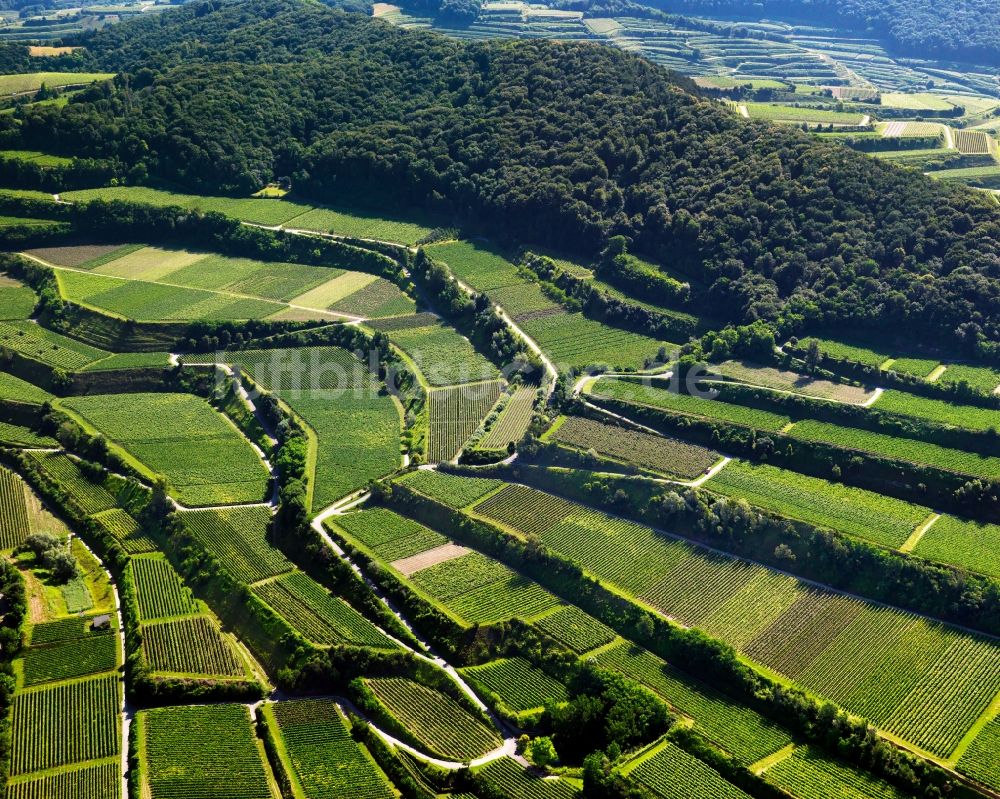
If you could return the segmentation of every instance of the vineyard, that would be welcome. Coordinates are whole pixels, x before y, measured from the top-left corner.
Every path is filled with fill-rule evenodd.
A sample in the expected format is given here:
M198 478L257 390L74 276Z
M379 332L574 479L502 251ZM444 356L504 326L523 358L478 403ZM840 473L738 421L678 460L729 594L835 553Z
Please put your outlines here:
M6 550L15 548L21 544L31 531L26 502L25 485L18 476L6 469L0 468L0 549Z
M0 442L21 447L53 447L57 445L55 439L39 433L27 427L0 421ZM0 389L0 396L2 396L2 389Z
M569 782L556 779L542 779L526 770L514 760L504 757L490 763L478 770L478 774L503 796L512 799L572 799L578 794Z
M4 277L0 283L0 320L21 320L26 319L31 315L37 301L37 297L31 288L17 283Z
M570 416L555 428L550 437L552 440L585 450L592 450L603 455L660 473L691 479L709 469L719 458L719 454L706 448L675 439L608 424L581 417Z
M574 606L566 606L553 613L536 620L533 625L540 630L576 652L582 654L606 645L615 639L616 635L611 629Z
M401 678L367 679L367 685L390 714L400 721L429 751L451 759L464 760L476 758L499 746L502 741L497 733L448 696L411 680Z
M973 476L990 477L1000 473L1000 457L986 456L912 439L898 437L811 420L806 420L796 423L789 433L791 437L806 441L822 442L887 458L921 464Z
M93 362L106 356L111 353L87 345L28 321L0 322L0 346L21 354L50 366L68 371L80 369Z
M997 757L997 753L1000 748L1000 718L995 717L992 721L985 725L959 760L957 766L958 770L970 776L995 789L1000 789L1000 761Z
M448 541L446 537L392 511L382 508L373 508L369 510L341 515L336 520L336 524L357 541L383 561L389 562L408 557L444 544Z
M428 395L428 433L427 458L429 462L451 461L480 425L500 396L503 385L498 381L431 390Z
M777 432L792 422L789 417L767 411L730 404L722 401L700 398L628 380L601 379L593 386L592 393L597 397L603 396L687 415L718 420L766 431Z
M809 747L798 747L790 757L765 770L765 780L801 799L826 799L833 796L849 799L904 799L907 795L890 785L840 763Z
M749 795L725 780L720 774L675 745L666 743L651 757L642 761L631 773L633 777L663 799L689 799L696 796L708 799L749 799Z
M622 642L602 652L594 660L599 667L619 672L645 686L660 696L676 710L693 719L700 730L716 744L730 753L741 763L748 765L780 749L792 741L789 733L768 719L682 672L647 651L626 642Z
M159 619L196 613L198 609L189 589L184 585L180 577L166 559L160 555L154 557L132 558L129 564L135 581L140 614L143 620Z
M531 489L511 485L477 506L475 512L517 527L517 519L532 519L532 532L554 550L576 561L597 577L615 584L668 616L701 628L747 653L754 659L929 751L947 756L1000 690L1000 646L902 612L888 610L807 587L794 578L740 560L709 553L687 543L665 537L644 526L621 521ZM886 681L891 667L892 689L871 690Z
M954 140L956 149L964 155L990 155L992 148L992 141L988 134L984 131L974 130L963 130L959 129L954 131Z
M143 625L143 653L151 671L163 674L180 674L231 677L244 677L245 670L240 660L217 626L203 615L191 618Z
M550 701L557 702L563 701L567 698L565 686L550 677L521 658L494 661L484 665L465 669L460 672L473 684L481 686L499 697L507 707L516 712L524 711L542 707Z
M93 515L92 517L102 530L108 533L118 541L126 552L132 555L152 553L157 550L156 542L144 533L136 520L123 510L119 508L114 508Z
M121 780L119 763L98 764L34 779L20 780L9 783L5 795L6 799L118 799L121 795Z
M249 710L241 705L212 705L204 706L158 708L141 712L137 717L145 742L145 758L141 765L144 785L152 799L274 799L262 752L255 740Z
M558 605L559 601L536 583L515 573L502 564L479 553L474 552L435 565L417 572L410 578L415 585L445 605L454 615L470 624L506 621L512 618L528 619Z
M394 799L395 793L384 775L364 748L352 739L346 720L335 703L325 700L301 700L265 705L264 713L270 723L274 724L284 743L294 775L309 796L318 799Z
M495 379L498 375L497 369L489 360L474 349L471 343L452 328L439 321L432 325L418 328L404 328L390 331L390 338L395 344L408 353L429 383L433 386L444 386Z
M944 383L952 383L957 384L963 382L975 389L990 394L994 393L1000 386L1000 369L987 366L975 366L963 364L949 364L939 380Z
M517 387L510 396L502 413L479 443L480 447L484 449L504 449L512 442L516 443L520 441L529 427L534 411L534 406L537 390L533 385Z
M967 570L1000 579L1000 525L974 522L951 516L942 516L924 532L913 551L916 555L931 560L954 565Z
M907 358L895 358L888 364L887 369L893 372L910 375L921 378L926 378L939 364L938 359L909 357Z
M500 488L503 484L500 480L490 479L461 477L437 471L412 471L398 480L416 491L456 509L467 507L495 489Z
M92 482L86 478L71 458L60 453L40 452L31 452L31 456L45 473L60 484L68 493L74 502L86 513L98 513L116 507L116 500L105 488Z
M119 716L120 686L118 675L110 675L84 681L25 691L16 696L13 704L11 774L18 775L84 761L96 760L118 755L121 745Z
M25 654L23 663L25 687L53 681L65 680L114 670L118 664L118 636L114 630L86 632L78 638L68 639L44 646L36 642Z
M64 406L77 413L98 430L120 445L153 472L164 475L175 490L179 501L192 505L204 505L259 501L263 498L268 482L268 472L254 451L232 423L197 396L186 394L153 393L85 396L63 400Z
M292 570L292 565L268 540L268 532L271 521L271 513L267 507L235 507L226 509L215 509L185 513L182 517L191 532L208 551L237 579L247 584Z
M254 593L271 607L306 638L320 644L346 644L392 650L396 645L342 599L331 595L303 572L294 573L258 585L253 588Z
M916 417L937 423L975 430L982 431L997 427L1000 420L1000 412L963 404L927 398L895 390L888 390L883 393L872 407L876 410Z
M729 496L745 499L753 505L818 526L825 527L892 548L898 548L929 515L931 510L884 495L859 489L763 464L755 465L735 460L722 469L706 486L713 491Z

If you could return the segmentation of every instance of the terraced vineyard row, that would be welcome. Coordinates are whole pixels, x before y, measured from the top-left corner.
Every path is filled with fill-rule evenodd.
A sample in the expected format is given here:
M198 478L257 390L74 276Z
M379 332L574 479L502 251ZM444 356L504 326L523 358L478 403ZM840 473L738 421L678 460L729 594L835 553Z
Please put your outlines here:
M411 556L446 543L448 538L413 521L384 508L374 508L364 511L340 515L335 523L386 563Z
M117 755L121 746L119 715L120 684L117 674L20 693L14 699L12 723L13 731L11 774L15 775L44 770L77 762L101 759Z
M576 652L583 654L611 642L616 636L614 631L574 606L570 605L562 608L553 613L535 621L534 626Z
M531 489L511 485L476 506L476 512L515 526L522 519L531 519L531 531L547 545L671 617L727 641L765 665L842 704L848 710L871 717L876 724L936 754L947 756L1000 690L1000 647L991 642L900 611L890 610L814 588L762 566L711 553L638 524L624 522Z
M182 518L195 536L205 547L236 578L246 583L250 583L292 570L292 564L274 547L267 541L268 530L271 522L270 510L265 507L239 507L235 508L198 511L183 514Z
M500 745L501 739L497 733L448 696L408 679L401 678L367 679L367 684L389 712L432 752L454 759L465 760L480 756Z
M500 396L502 385L499 381L434 390L429 393L429 425L427 451L428 462L448 461L453 458L476 430Z
M46 473L60 484L70 495L73 500L88 514L109 510L116 507L116 500L105 488L90 481L81 472L74 461L66 455L58 453L31 452L30 455Z
M24 655L24 685L29 686L114 670L118 664L118 636L113 630L105 633L100 632L88 633L83 637L64 641L46 646L34 645Z
M125 551L131 555L150 553L157 551L157 545L149 536L144 533L136 520L120 508L114 508L94 515L94 518L103 530L107 532L119 541Z
M142 777L152 799L216 799L221 796L237 799L274 799L262 755L254 738L249 710L241 705L211 705L203 706L158 708L141 712L137 717L143 731L145 743L145 756L142 765Z
M905 799L907 794L884 782L838 762L810 747L800 747L788 758L767 769L764 774L768 782L802 799L824 799L835 796L845 799Z
M563 685L521 658L513 658L494 661L484 665L462 670L464 676L500 697L511 710L519 712L542 707L550 701L562 701L566 699L566 689Z
M551 433L552 440L584 450L593 450L600 454L656 472L691 479L702 473L713 465L720 457L718 453L706 448L676 439L603 423L587 418L570 416Z
M295 572L270 582L255 586L253 590L261 599L273 608L308 639L320 644L347 644L385 649L395 648L395 644L383 634L369 621L339 597L333 596L302 572Z
M688 799L695 796L707 799L749 799L749 795L727 781L717 772L675 745L667 743L652 757L644 761L630 774L662 799Z
M527 430L532 418L537 390L535 386L529 385L516 388L507 403L501 415L480 442L479 446L484 449L502 449L507 447L510 442L518 442Z
M334 703L326 700L299 700L268 705L264 712L271 715L283 740L296 777L310 797L321 797L325 799L393 799L396 795L386 777L376 765L369 754L353 740L343 715Z
M48 776L9 783L5 795L6 799L118 799L121 795L121 780L119 763L115 762L85 767Z
M505 797L512 799L572 799L577 795L576 790L569 782L559 779L542 779L528 772L519 763L509 758L505 757L491 762L479 770L479 774Z
M495 489L503 485L502 481L488 478L470 478L451 475L442 472L421 470L410 472L398 480L413 489L456 509L466 507Z
M187 674L226 677L242 677L246 671L239 659L216 625L204 616L144 625L143 630L144 641L143 646L146 659L152 672L174 674Z
M164 557L143 557L131 559L130 564L136 584L136 590L140 613L144 620L158 619L195 613L198 609L189 589L184 585L180 577Z
M20 545L31 532L26 503L25 488L23 483L19 477L9 470L0 468L0 550L13 549Z

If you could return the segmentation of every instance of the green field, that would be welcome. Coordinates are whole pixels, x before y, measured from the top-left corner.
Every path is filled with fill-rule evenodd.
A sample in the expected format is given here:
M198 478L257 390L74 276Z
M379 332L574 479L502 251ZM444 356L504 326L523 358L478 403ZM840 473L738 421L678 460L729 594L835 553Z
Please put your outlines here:
M27 319L32 313L38 298L35 293L30 287L19 284L12 280L0 276L0 320L20 320Z
M378 558L387 563L403 558L409 557L444 544L448 541L446 537L392 511L382 508L371 509L337 516L335 520L337 526L341 528Z
M106 763L61 771L50 775L31 778L17 779L8 783L5 799L118 799L121 795L122 780L119 763Z
M379 381L358 358L343 349L335 347L306 347L298 349L247 350L225 354L225 361L241 368L259 386L274 393L288 405L316 435L317 444L312 506L318 510L398 468L400 461L400 417L392 398L381 393ZM190 363L215 362L215 355L189 358Z
M349 645L369 647L379 649L393 649L397 646L357 611L340 598L329 594L325 589L302 572L295 572L254 587L253 592L271 607L308 640L321 645Z
M143 625L143 652L150 670L156 674L243 678L246 670L240 658L213 621L203 615L187 618L158 622Z
M937 467L946 470L974 476L991 477L1000 474L1000 457L986 456L912 439L904 438L812 420L805 420L796 423L787 434L791 437L805 441L820 442L873 454L881 457Z
M607 424L584 417L569 416L549 435L549 439L586 451L592 451L619 461L660 473L690 479L698 476L708 469L721 457L717 452L673 438L655 435L625 427Z
M106 357L109 353L49 330L35 323L26 321L15 321L11 322L0 322L0 346L51 366L68 371L78 370L97 360Z
M931 752L947 756L996 695L1000 685L1000 648L991 642L909 614L818 590L789 576L764 567L709 552L637 524L625 522L556 497L514 485L476 505L475 512L539 539L553 550L576 561L597 578L609 582L662 613L726 641L754 659ZM885 684L887 669L893 674L891 689Z
M520 764L508 757L503 757L490 763L478 770L478 774L486 780L499 794L510 799L572 799L579 795L570 782L559 779L544 779L524 769Z
M1000 716L988 723L979 733L959 760L957 766L958 770L991 787L996 790L1000 788Z
M819 108L785 106L762 103L749 102L745 104L750 118L774 121L799 123L803 122L855 126L862 124L862 114L856 113L832 111Z
M810 341L815 340L819 344L820 352L831 358L843 360L853 360L869 366L878 367L890 359L892 354L890 350L877 349L865 345L836 340L809 337L799 340L799 346L806 350Z
M833 796L842 799L905 799L908 795L885 782L869 776L810 747L804 746L796 749L792 755L767 769L763 774L766 781L802 799L826 799Z
M435 471L420 470L410 472L398 480L417 491L456 509L464 508L503 485L502 481L488 478L468 478Z
M520 712L543 707L549 702L558 702L565 701L567 697L565 686L521 658L513 658L493 661L484 665L465 669L461 672L466 679L494 694L509 708L516 712Z
M428 393L428 427L427 460L432 463L446 461L453 459L481 424L501 395L503 384L499 381L486 382L433 390Z
M151 553L156 551L157 545L149 536L145 534L137 521L124 511L119 508L113 508L93 515L94 521L105 531L114 537L129 554Z
M121 689L118 675L108 675L86 680L36 688L18 693L13 702L11 772L12 776L88 761L112 757L118 754L122 745L119 712Z
M470 625L507 621L513 618L527 619L558 606L559 600L532 581L515 573L502 564L477 552L472 552L415 572L410 578L415 585L449 609L454 616Z
M266 507L235 507L226 509L213 509L184 513L181 517L191 532L212 556L237 579L247 584L290 571L294 567L269 541L270 509Z
M261 501L265 497L269 475L260 459L232 422L209 406L205 400L193 395L162 393L79 396L62 401L64 405L121 447L153 473L162 474L180 502L193 506Z
M90 481L77 466L75 461L65 454L49 452L32 452L30 455L44 472L57 481L67 492L71 500L81 508L85 514L97 513L113 509L116 505L116 499L102 486Z
M540 630L576 652L582 654L614 641L616 634L611 629L574 606L570 605L560 608L555 612L536 620L533 625Z
M593 385L591 392L595 397L603 396L688 415L728 422L767 431L777 432L790 423L790 417L779 414L732 404L717 400L681 394L659 387L655 381L647 385L628 380L600 379Z
M55 88L73 85L81 85L109 79L115 77L113 73L41 72L0 76L0 95L11 95L34 92L40 89L44 85L49 88Z
M143 736L142 758L140 765L142 784L151 799L273 799L274 795L261 748L254 736L249 710L241 705L210 705L206 706L156 708L140 712L136 718Z
M347 721L335 703L327 700L310 700L288 701L265 705L263 712L269 723L274 725L287 753L288 766L309 799L395 799L396 794L388 780L367 751L352 739Z
M44 629L45 625L36 626L32 638L33 644L25 653L23 663L24 686L29 686L81 677L115 670L118 665L118 636L115 629L90 631L88 623L84 623L82 632L73 637L62 637L57 641L49 643L40 643L51 637Z
M958 383L964 381L970 386L986 393L995 393L1000 385L1000 369L987 366L974 366L966 364L949 364L939 379L941 383Z
M27 505L26 487L19 476L5 468L0 467L0 550L11 550L21 545L26 537L33 531Z
M169 366L169 352L136 352L134 353L114 353L83 368L84 372L147 368L165 368Z
M710 367L711 371L735 381L761 387L798 394L819 399L826 399L851 404L861 404L870 398L873 392L867 388L810 377L797 372L754 363L747 361L730 360Z
M913 551L915 555L1000 579L1000 525L980 523L943 515L925 531Z
M910 375L921 378L926 378L940 363L938 359L934 358L921 358L910 357L906 358L897 358L892 360L888 367L889 371Z
M835 483L764 464L754 465L740 461L732 461L707 484L707 488L725 495L742 498L754 505L785 516L832 529L890 548L898 548L931 513L929 509L884 495Z
M981 431L1000 428L1000 410L993 410L935 399L931 399L895 390L889 390L884 392L871 407L876 410L916 417L941 424Z
M536 386L529 385L516 388L508 400L499 418L492 424L487 433L479 442L479 447L483 449L505 449L510 442L518 443L527 430L532 420L537 393Z
M725 780L721 775L687 752L672 744L666 742L653 756L642 761L630 774L631 778L639 782L664 799L689 799L693 797L711 797L715 799L749 799L749 795Z
M501 740L497 732L449 696L408 679L400 678L366 679L367 685L390 714L400 721L413 736L431 752L447 758L466 760L480 756L501 745Z
M42 404L53 399L53 395L43 389L6 372L0 372L0 398L35 404Z
M395 329L389 332L390 338L395 344L408 353L429 383L434 386L443 386L494 379L499 375L497 369L489 360L474 349L469 341L443 322L423 327Z
M167 560L161 556L132 558L129 564L135 584L140 616L145 621L188 615L198 612L198 607L189 590Z
M358 209L317 208L311 205L285 199L264 199L252 198L240 199L182 194L143 187L114 187L66 192L60 196L70 202L84 202L95 199L122 200L159 206L177 206L203 212L216 211L247 222L264 225L283 225L289 228L329 232L333 229L338 235L394 241L405 244L413 244L430 233L431 227L422 223Z

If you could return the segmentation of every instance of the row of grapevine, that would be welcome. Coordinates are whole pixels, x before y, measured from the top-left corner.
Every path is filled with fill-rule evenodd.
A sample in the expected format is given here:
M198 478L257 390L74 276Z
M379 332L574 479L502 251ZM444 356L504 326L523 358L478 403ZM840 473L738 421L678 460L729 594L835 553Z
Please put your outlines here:
M516 388L510 397L502 413L479 443L480 447L484 449L505 449L510 442L518 442L524 435L532 419L537 390L534 386L529 385Z
M113 629L106 632L95 631L79 638L44 646L34 645L25 652L23 663L24 685L30 686L48 682L63 680L114 670L118 664L118 635Z
M243 677L245 670L240 660L215 623L204 615L176 620L143 625L143 653L152 672L206 676Z
M208 706L166 707L143 711L136 716L144 737L143 782L151 799L273 799L263 758L254 736L249 709L241 705L212 705Z
M518 763L510 758L504 757L487 764L477 773L503 796L512 799L572 799L577 796L577 792L570 783L560 779L544 779L527 771Z
M463 675L475 683L485 687L494 694L500 697L510 710L519 712L542 707L550 701L563 701L566 697L565 686L521 658L514 658L497 660L483 665L461 670Z
M102 529L114 537L128 554L138 554L151 553L157 551L157 545L141 528L138 522L121 508L115 508L93 515L94 519Z
M13 549L20 545L31 532L26 502L25 487L20 478L12 472L6 469L0 468L0 550Z
M122 783L119 764L115 762L94 765L41 777L10 782L7 787L5 799L118 799L121 795Z
M118 675L108 675L84 681L68 683L22 692L16 696L13 705L12 728L13 732L11 774L16 775L43 770L72 763L107 758L118 754L121 746L119 710L121 688Z
M64 454L48 452L31 452L30 454L41 468L67 491L75 502L87 513L96 513L116 507L116 500L105 488L92 482L85 477L72 459Z
M500 396L503 384L497 380L485 383L471 384L430 391L428 396L429 420L427 459L431 462L447 461L452 459L476 430Z
M574 606L570 605L561 608L554 613L535 620L534 626L576 652L582 654L607 644L616 638L615 632L603 624Z
M272 718L283 741L296 778L308 796L326 799L393 799L395 793L387 779L366 751L352 737L346 720L335 703L328 700L302 700L276 703L264 707L265 716Z
M386 563L415 555L446 543L448 539L444 536L385 508L373 508L368 510L341 515L336 520L337 525Z
M449 696L405 678L366 679L367 684L385 708L432 753L451 759L466 760L480 756L500 745L501 740L497 732L489 727Z
M749 799L749 795L727 781L718 773L701 761L674 745L666 743L656 754L642 762L631 772L631 776L663 799L689 799L696 796L700 799Z
M130 565L135 582L140 613L143 620L148 620L187 615L198 612L198 607L190 591L167 560L161 556L131 558Z
M409 473L400 478L399 482L403 483L414 490L456 509L466 507L502 485L502 481L488 478L475 478L461 477L437 471L418 470Z
M181 515L188 527L201 543L235 577L243 582L250 583L292 570L292 565L268 540L268 532L271 521L271 513L267 507L251 506L188 512Z

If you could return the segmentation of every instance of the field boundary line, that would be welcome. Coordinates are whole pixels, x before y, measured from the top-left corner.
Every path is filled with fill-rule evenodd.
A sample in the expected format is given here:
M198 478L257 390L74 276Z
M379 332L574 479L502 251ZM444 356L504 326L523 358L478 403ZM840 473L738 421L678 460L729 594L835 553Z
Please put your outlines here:
M932 514L919 525L899 548L898 552L907 553L911 553L927 531L941 518L941 514L932 511Z

